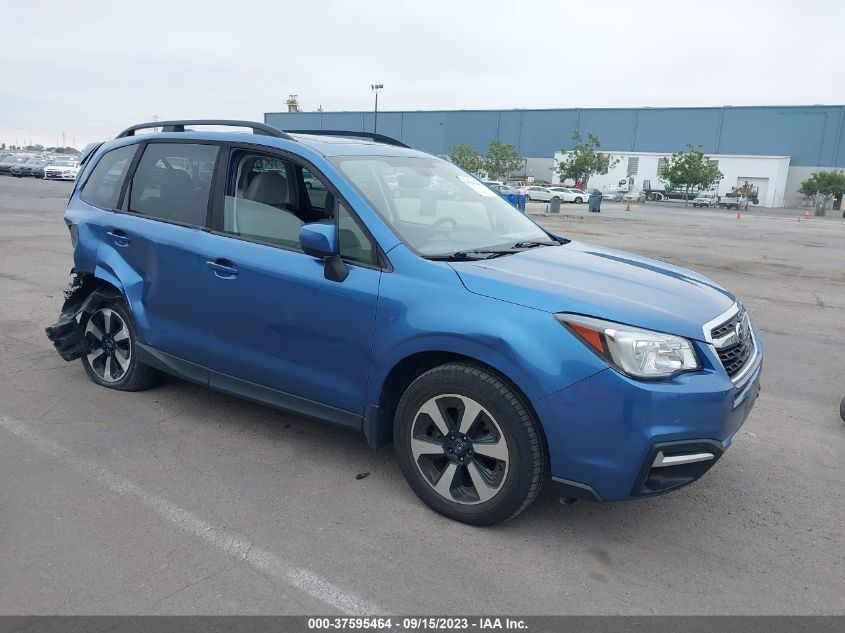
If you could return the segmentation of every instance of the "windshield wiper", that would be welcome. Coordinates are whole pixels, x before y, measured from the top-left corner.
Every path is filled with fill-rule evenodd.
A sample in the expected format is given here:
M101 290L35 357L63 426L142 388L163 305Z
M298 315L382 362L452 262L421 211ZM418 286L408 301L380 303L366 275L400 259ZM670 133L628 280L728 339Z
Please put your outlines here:
M469 259L474 255L480 255L479 259L488 259L504 255L520 252L519 250L511 249L468 249L470 250L457 251L450 254L426 256L426 259L441 261L464 261Z
M512 249L524 249L533 248L541 246L556 246L561 244L558 242L549 242L527 241L522 241L516 243L511 246Z
M543 246L554 246L561 245L557 242L520 241L509 247L505 248L473 249L469 249L455 252L443 255L435 255L425 257L428 259L440 261L463 261L469 259L474 255L480 255L479 259L490 259L496 257L518 253L528 249Z

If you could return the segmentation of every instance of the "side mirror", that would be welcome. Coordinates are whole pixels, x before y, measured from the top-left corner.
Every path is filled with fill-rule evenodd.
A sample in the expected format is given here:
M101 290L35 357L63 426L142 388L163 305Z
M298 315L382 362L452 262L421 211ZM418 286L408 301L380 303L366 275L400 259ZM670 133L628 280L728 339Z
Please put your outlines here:
M300 232L300 244L304 252L309 255L324 260L324 278L334 281L341 282L345 280L349 273L346 265L339 255L339 236L336 224L316 223L302 225Z

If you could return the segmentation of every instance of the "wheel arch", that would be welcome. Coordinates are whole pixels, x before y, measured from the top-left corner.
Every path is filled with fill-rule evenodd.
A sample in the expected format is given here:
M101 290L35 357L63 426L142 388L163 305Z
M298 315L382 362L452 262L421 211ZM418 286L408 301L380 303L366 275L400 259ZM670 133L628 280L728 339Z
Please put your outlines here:
M53 343L61 357L67 361L78 359L86 352L86 345L84 341L82 327L77 317L81 314L94 312L103 301L114 300L126 300L122 290L109 280L91 273L83 273L72 271L73 279L69 287L65 292L65 299L58 321L45 329L47 336Z
M455 352L437 349L414 352L397 361L386 374L379 387L377 404L368 407L364 422L363 431L369 445L374 449L391 443L393 439L393 423L398 403L408 386L419 376L433 368L450 363L462 363L476 366L493 373L502 378L521 398L536 422L544 445L544 449L548 450L545 435L535 408L523 389L502 370L478 358Z

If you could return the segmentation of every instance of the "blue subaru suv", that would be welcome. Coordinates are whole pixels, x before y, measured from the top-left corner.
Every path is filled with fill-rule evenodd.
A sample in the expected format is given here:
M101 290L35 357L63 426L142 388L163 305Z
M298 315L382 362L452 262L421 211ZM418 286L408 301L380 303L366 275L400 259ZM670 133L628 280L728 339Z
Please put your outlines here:
M173 121L136 125L88 153L64 215L74 247L73 280L58 322L46 330L64 360L79 359L94 383L126 392L150 388L162 372L303 416L358 430L373 448L393 441L399 466L414 492L436 512L473 525L493 524L521 513L550 482L564 500L623 500L665 493L696 480L717 462L748 415L758 394L763 350L741 303L712 280L683 268L628 253L567 239L544 230L475 178L450 163L383 136L356 132L284 132L264 124L239 121ZM250 132L196 130L207 125L246 127ZM161 132L135 134L157 126Z

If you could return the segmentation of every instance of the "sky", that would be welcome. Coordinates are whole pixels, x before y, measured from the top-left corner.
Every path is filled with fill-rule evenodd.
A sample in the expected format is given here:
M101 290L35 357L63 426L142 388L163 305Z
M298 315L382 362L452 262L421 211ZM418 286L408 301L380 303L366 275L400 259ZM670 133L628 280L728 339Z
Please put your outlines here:
M129 125L159 118L233 118L263 121L263 112L284 110L288 94L298 94L302 110L372 110L372 83L382 83L379 110L476 109L603 107L845 104L845 0L626 0L416 1L390 0L220 1L29 0L4 3L0 71L0 143L49 145L86 143L110 138Z

